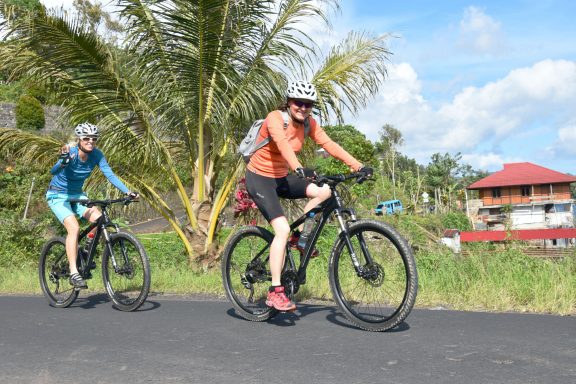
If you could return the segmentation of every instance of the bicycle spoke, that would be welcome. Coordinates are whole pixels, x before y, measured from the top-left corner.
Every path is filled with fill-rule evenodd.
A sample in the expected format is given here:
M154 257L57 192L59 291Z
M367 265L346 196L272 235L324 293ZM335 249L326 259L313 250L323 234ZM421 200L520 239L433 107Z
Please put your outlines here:
M222 264L222 275L226 293L240 315L250 320L261 321L270 317L273 312L265 303L270 283L270 274L268 266L268 248L272 236L268 231L266 235L257 227L247 227L229 239L224 254Z
M66 307L73 303L78 296L78 292L70 284L68 280L69 276L69 266L66 254L65 243L64 238L53 238L45 244L41 253L39 268L40 285L45 296L51 305L57 307Z
M122 310L129 311L135 310L143 303L147 296L150 284L150 274L148 260L143 248L136 238L126 233L116 233L111 236L110 248L107 248L103 258L103 277L106 289L109 295L117 307Z
M416 274L414 262L408 248L396 239L397 234L381 223L370 221L357 224L351 232L351 242L355 253L361 265L360 275L353 266L348 248L342 242L339 253L335 256L334 267L331 271L331 286L338 303L349 318L363 328L371 330L384 330L396 325L406 317L411 309L415 299L416 285Z

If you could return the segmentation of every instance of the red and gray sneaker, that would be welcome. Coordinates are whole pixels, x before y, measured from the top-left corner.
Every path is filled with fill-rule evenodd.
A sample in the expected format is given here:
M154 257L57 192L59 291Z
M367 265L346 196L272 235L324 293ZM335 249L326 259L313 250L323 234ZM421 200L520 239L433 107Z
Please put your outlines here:
M280 311L295 311L296 307L295 303L290 300L286 295L284 291L284 287L282 286L270 287L268 294L266 302L265 302L267 306L272 307Z

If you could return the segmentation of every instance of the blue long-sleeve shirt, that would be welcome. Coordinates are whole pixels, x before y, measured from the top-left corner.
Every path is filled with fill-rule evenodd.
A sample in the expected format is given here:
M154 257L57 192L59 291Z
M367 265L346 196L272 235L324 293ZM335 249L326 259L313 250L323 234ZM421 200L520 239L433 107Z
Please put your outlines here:
M50 183L50 188L61 193L74 194L81 194L83 190L84 181L88 178L95 167L98 166L107 179L117 188L124 193L128 193L129 189L118 179L107 162L105 156L98 148L89 153L86 161L82 161L79 156L79 148L76 146L72 146L69 151L71 159L67 167L61 168L62 160L59 160L52 168L50 173L54 175Z

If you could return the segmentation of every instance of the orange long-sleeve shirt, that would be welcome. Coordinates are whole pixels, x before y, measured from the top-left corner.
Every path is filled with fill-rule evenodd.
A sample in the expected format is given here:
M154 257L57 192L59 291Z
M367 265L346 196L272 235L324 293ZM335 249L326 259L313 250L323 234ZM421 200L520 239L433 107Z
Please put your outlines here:
M247 169L259 175L275 178L285 177L290 169L294 170L302 166L296 155L302 148L305 139L303 123L299 123L290 118L287 129L284 129L284 121L281 111L277 110L269 113L263 124L259 134L258 142L270 136L271 141L252 155ZM352 156L330 138L310 115L309 120L310 129L309 136L332 156L342 161L355 171L361 167L361 163Z

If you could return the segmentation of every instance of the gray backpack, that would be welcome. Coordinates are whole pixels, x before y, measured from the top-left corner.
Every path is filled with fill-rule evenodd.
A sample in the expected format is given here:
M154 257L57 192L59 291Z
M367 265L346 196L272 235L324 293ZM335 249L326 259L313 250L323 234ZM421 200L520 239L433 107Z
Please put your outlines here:
M271 138L268 136L258 143L256 142L261 128L265 119L260 119L255 121L249 129L248 132L244 138L240 143L237 151L244 159L245 163L249 162L252 155L258 150L270 142ZM284 129L287 129L289 121L289 114L285 111L281 111L284 122ZM305 136L308 136L310 130L309 119L307 118L304 123L305 127Z

